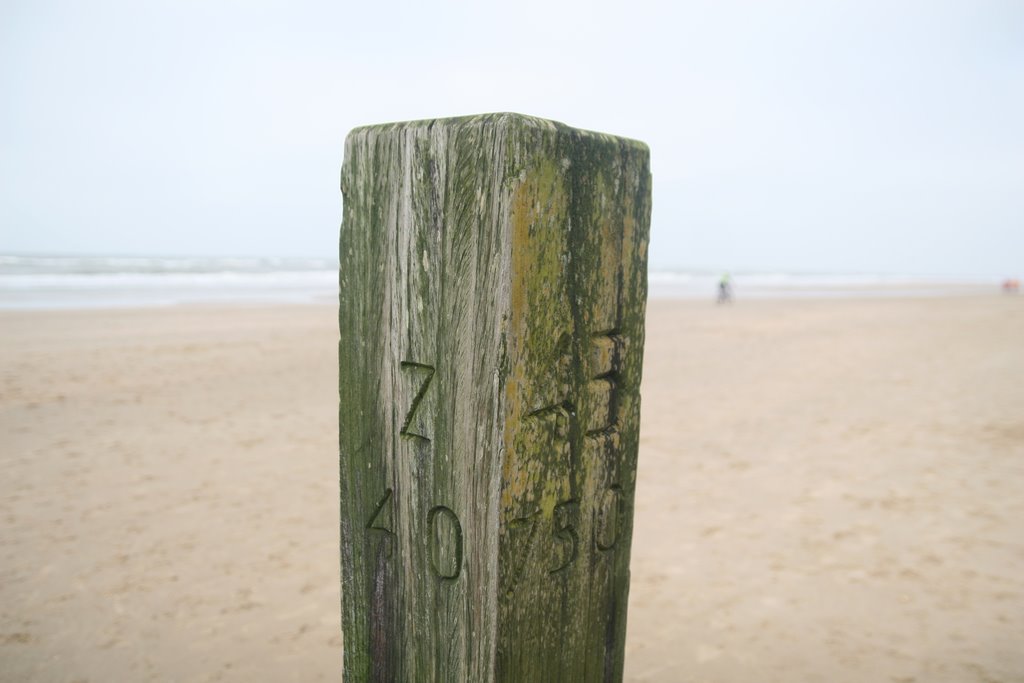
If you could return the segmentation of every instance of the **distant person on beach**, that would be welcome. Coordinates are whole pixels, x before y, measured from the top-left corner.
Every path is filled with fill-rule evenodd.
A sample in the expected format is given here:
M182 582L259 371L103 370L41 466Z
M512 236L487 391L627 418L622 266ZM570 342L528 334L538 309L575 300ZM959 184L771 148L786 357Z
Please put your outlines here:
M727 273L722 276L719 282L718 289L717 303L720 304L732 302L732 288L729 274Z
M1015 279L1006 279L1002 284L1002 289L1004 293L1013 294L1018 293L1020 288L1020 284L1019 280Z

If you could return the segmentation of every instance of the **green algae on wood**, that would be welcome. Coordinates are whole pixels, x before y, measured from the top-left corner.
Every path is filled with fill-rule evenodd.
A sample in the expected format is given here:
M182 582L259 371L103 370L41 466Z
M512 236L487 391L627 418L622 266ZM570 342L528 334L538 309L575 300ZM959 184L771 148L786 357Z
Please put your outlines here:
M344 212L340 246L340 338L339 353L342 601L346 681L621 681L637 452L650 202L649 152L644 144L515 114L490 115L370 126L354 130L346 141L342 180Z

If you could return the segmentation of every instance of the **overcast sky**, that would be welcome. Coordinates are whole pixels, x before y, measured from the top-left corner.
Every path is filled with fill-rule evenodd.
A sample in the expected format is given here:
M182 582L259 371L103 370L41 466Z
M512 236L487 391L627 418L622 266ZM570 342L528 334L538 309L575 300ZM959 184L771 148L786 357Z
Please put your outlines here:
M415 2L75 2L4 0L0 10L0 251L136 254L332 256L341 214L338 181L344 135L360 124L497 111L515 111L643 140L651 146L654 178L652 266L1005 275L1024 272L1024 1L802 2Z

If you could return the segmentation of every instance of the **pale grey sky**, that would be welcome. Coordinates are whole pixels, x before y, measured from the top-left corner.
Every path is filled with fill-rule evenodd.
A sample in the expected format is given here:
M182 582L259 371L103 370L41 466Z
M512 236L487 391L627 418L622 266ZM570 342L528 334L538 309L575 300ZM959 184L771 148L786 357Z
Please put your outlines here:
M651 146L654 190L652 266L1007 275L1024 272L1024 4L1018 0L795 2L361 2L67 2L6 0L0 14L0 252L64 252L157 254L327 256L335 254L341 202L337 186L345 133L358 124L497 111L516 111L643 140Z

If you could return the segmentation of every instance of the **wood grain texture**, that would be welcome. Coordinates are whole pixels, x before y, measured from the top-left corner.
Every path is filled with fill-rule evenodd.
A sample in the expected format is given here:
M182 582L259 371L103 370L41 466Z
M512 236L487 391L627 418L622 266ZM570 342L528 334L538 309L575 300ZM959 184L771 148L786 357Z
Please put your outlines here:
M492 115L372 126L353 130L346 142L342 181L344 213L340 247L340 426L344 663L347 681L619 681L622 673L637 448L650 198L649 152L644 144L515 114Z

